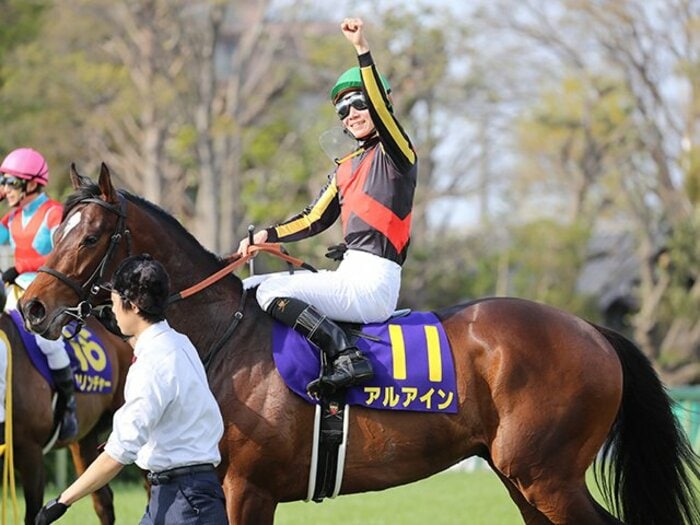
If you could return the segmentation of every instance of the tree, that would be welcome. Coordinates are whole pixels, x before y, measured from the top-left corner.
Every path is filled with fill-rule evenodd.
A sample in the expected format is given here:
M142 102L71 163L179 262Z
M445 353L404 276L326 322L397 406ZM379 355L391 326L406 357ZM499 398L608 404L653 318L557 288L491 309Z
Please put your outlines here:
M583 1L572 2L528 2L506 12L504 4L494 5L492 13L499 15L495 25L517 36L523 50L530 50L528 66L559 83L550 96L543 92L537 93L541 110L521 121L522 127L535 124L535 139L520 142L528 147L522 151L539 168L530 173L536 183L558 184L575 217L582 217L595 228L600 228L606 218L623 219L637 240L639 311L631 318L634 336L648 355L656 360L670 382L691 380L692 375L682 371L681 361L691 366L697 360L700 341L696 336L697 313L672 307L669 268L686 268L686 283L696 282L699 269L669 259L682 257L683 250L669 250L680 230L686 229L692 213L690 194L684 190L692 187L693 173L683 166L692 166L693 134L697 126L697 112L687 112L675 102L681 86L685 88L687 107L697 106L696 77L698 46L696 24L699 6L691 2ZM672 346L675 355L673 368L664 356ZM687 161L678 145L684 142L691 161ZM683 339L683 349L676 344ZM691 381L700 381L699 374Z

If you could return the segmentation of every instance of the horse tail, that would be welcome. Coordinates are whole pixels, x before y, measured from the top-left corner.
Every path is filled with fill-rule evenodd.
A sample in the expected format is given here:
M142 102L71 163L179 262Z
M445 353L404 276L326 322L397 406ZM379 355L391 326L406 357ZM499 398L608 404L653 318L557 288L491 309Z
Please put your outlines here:
M694 481L700 479L700 458L693 451L672 410L672 402L648 359L635 344L620 334L609 329L595 326L614 348L620 360L623 372L623 389L621 406L608 438L595 465L595 478L608 506L629 525L700 524L700 505Z

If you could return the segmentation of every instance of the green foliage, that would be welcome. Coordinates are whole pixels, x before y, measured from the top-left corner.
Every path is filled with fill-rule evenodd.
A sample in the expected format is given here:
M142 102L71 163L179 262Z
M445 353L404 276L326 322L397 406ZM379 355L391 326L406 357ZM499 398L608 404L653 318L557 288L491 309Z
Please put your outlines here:
M600 212L602 204L610 202L610 195L600 191L602 185L613 185L612 192L619 193L619 166L626 165L631 146L637 143L635 127L632 116L631 96L622 82L610 77L573 72L563 78L559 84L543 91L540 98L518 121L517 136L520 150L523 154L521 162L521 174L511 192L522 199L523 193L537 200L541 195L554 196L559 195L568 213L562 216L567 220L579 220L593 222Z
M694 214L684 221L677 224L668 239L668 244L665 251L659 255L658 268L669 280L668 288L661 300L658 311L659 332L665 332L673 328L675 332L681 327L690 333L697 333L697 327L700 323L699 313L700 309L700 252L700 210L696 210ZM660 356L660 363L672 370L686 363L695 363L700 355L700 347L699 338L687 340L692 347L688 348L673 342L664 346L664 351Z
M685 162L687 166L684 188L691 203L696 206L700 206L700 148L696 147L692 147L686 154Z
M41 33L41 15L51 3L49 0L44 1L38 0L29 1L23 0L0 0L0 11L2 15L2 31L0 31L0 64L5 64L5 59L7 52L36 38ZM0 74L0 86L4 75Z
M416 239L409 249L409 257L404 266L400 306L423 310L442 308L486 296L494 295L496 289L497 273L496 261L498 254L494 251L493 242L485 235L476 235L465 237L447 234L439 239Z
M39 27L34 38L16 46L7 54L3 71L4 83L0 91L0 108L10 108L11 114L6 116L12 125L0 127L0 144L7 144L9 149L23 145L29 145L41 151L47 159L51 170L50 192L59 197L68 191L68 165L74 160L80 166L89 154L89 147L81 138L90 135L95 138L105 139L104 130L115 117L137 106L133 92L126 89L126 71L123 65L104 61L100 46L80 44L88 35L97 40L101 39L103 25L93 24L82 32L87 17L72 18L68 9L52 6L46 8L45 17L33 20ZM69 30L71 37L65 36Z
M511 241L508 249L509 269L509 294L530 299L549 304L589 317L594 315L588 298L579 296L576 288L577 280L586 258L586 248L590 233L587 227L578 223L566 225L554 220L544 219L514 227L511 232Z

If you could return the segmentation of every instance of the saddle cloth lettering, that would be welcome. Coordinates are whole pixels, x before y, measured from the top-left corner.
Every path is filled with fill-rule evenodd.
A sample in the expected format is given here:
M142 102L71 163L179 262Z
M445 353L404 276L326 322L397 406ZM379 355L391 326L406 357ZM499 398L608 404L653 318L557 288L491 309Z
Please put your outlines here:
M87 327L83 327L78 334L70 340L63 340L64 346L68 354L73 372L75 386L77 391L85 393L96 393L103 394L112 392L112 364L101 340L91 331ZM35 367L51 386L55 387L48 365L46 357L39 348L34 335L25 329L20 314L15 310L10 310L9 313L18 329L30 359Z
M445 332L438 318L433 313L414 312L406 316L379 323L363 325L359 329L379 341L359 337L355 344L370 360L374 369L374 377L366 383L349 388L346 399L349 404L377 409L448 413L457 413L457 397L453 357ZM273 330L273 354L277 368L290 389L309 402L318 402L306 394L306 385L319 376L321 364L318 349L307 341L300 333L276 321Z

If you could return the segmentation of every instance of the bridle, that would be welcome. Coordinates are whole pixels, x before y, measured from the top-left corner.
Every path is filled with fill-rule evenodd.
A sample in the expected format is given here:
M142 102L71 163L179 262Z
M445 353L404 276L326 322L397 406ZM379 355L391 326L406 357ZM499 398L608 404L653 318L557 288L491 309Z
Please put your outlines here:
M119 194L119 207L98 198L87 198L80 201L76 204L93 203L117 215L117 222L109 244L104 255L91 275L86 281L80 284L63 273L46 266L39 267L38 272L47 273L69 287L77 294L79 301L75 307L66 307L56 315L64 313L76 319L81 327L95 306L91 301L102 291L104 283L104 275L122 239L125 237L127 257L131 255L131 234L126 225L126 199Z
M66 307L54 313L53 318L66 313L77 321L78 326L73 335L79 332L86 320L98 306L91 302L102 290L110 289L104 284L104 275L122 239L125 237L127 257L131 256L131 233L126 224L126 198L119 193L119 206L104 201L93 197L82 199L75 205L93 203L117 215L117 222L109 244L104 255L88 279L81 284L59 271L46 266L39 267L38 272L47 273L73 290L80 300L75 307ZM250 246L247 254L239 258L234 258L224 267L191 287L171 295L168 299L168 305L196 294L222 279L249 260L259 251L271 253L292 265L304 268L313 272L318 271L303 261L288 255L279 244L265 243L258 245ZM243 291L238 309L234 314L232 322L224 334L205 357L206 368L211 364L212 359L230 337L242 319L247 292Z

